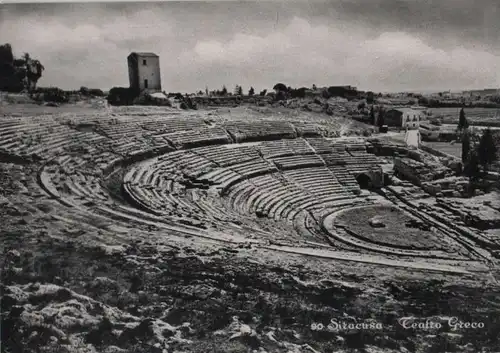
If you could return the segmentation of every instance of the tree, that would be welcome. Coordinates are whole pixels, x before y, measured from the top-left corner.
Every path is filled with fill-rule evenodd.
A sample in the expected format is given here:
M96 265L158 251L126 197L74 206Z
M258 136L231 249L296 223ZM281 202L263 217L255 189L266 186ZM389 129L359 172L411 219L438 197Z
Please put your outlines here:
M30 91L34 90L38 81L42 75L42 71L45 69L39 60L34 60L30 57L29 53L24 53L23 58L25 62L26 72L27 85L27 89Z
M15 59L13 54L11 45L7 43L8 44L0 45L0 90L3 90L11 92L19 92L23 90L25 82L26 76L26 72L25 61L22 59Z
M308 88L302 87L298 89L293 89L289 92L291 97L294 98L305 98L307 89Z
M377 123L378 126L381 127L384 125L384 112L382 107L379 108Z
M418 104L421 105L426 106L430 103L429 102L428 98L424 97L420 97L418 100Z
M282 92L286 92L287 90L287 88L285 84L281 83L277 83L273 88L273 90L280 92L280 91Z
M374 108L372 104L370 111L370 124L374 125L375 123L375 117Z
M253 96L255 93L253 86L252 88L251 86L248 92L248 95L251 96Z
M276 93L275 100L278 101L286 100L286 91L279 91Z
M488 128L484 130L478 145L477 148L478 161L483 167L483 169L486 173L489 165L494 162L497 158L497 148L493 139L493 137L490 129Z
M6 63L10 63L11 65L14 60L14 58L11 45L8 43L7 43L3 45L0 45L0 62L1 64Z
M241 86L238 86L238 88L237 95L242 96L243 94L243 90Z
M477 180L479 177L479 161L477 151L473 149L471 149L467 158L467 160L464 166L464 174L469 177L469 190L472 194L474 188L473 186L473 182Z
M267 89L263 89L265 90L261 91L259 95L262 96L266 96L267 92Z
M374 100L374 93L372 91L368 91L367 94L366 100L368 104L373 104Z
M312 86L312 90L315 90L313 91L317 90L317 87L314 83Z
M469 132L466 130L463 135L462 140L462 161L464 165L466 164L468 157L469 159L470 149L471 151L470 146L471 142L470 139Z
M469 125L467 119L466 119L464 110L463 107L460 111L459 118L458 129L461 130L468 128Z
M224 85L223 84L222 91L220 92L222 96L226 96L228 92L226 86Z

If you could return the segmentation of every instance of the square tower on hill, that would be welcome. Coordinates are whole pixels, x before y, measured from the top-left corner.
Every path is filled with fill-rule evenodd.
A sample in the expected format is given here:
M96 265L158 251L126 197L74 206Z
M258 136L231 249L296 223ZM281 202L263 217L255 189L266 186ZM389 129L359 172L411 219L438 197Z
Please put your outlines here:
M161 84L160 69L159 56L153 53L137 52L132 52L127 58L128 64L130 87L131 88L139 92L146 90L153 92L157 91L161 91Z

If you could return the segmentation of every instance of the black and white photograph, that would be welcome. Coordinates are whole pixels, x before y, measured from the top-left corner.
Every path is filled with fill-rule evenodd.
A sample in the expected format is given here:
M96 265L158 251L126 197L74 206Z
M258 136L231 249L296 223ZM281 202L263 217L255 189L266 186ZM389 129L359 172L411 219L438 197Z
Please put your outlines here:
M500 353L500 2L493 0L352 0L65 1L0 0L0 352L6 353Z

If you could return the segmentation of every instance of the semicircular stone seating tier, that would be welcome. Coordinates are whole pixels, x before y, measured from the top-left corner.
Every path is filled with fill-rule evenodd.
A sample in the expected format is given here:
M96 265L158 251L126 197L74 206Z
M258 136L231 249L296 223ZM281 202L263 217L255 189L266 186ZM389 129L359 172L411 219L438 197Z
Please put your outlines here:
M383 245L342 232L331 224L332 215L371 202L360 189L355 177L381 167L379 158L368 151L369 143L342 143L335 139L324 138L317 124L295 124L284 121L261 121L253 122L223 121L195 115L189 118L133 115L115 117L109 114L91 117L67 115L38 117L10 118L0 122L0 155L10 158L35 158L41 165L38 176L40 185L48 194L76 212L89 212L122 221L169 225L170 229L194 231L207 228L244 234L246 229L263 236L270 233L295 234L295 239L341 244L344 249L360 248L393 255L447 257L444 253L399 248ZM128 203L115 199L105 181L121 173L121 189Z
M306 139L292 139L211 146L171 152L139 163L130 168L124 178L124 190L137 207L156 215L193 218L195 214L198 221L209 223L216 221L239 223L255 226L264 218L291 224L293 231L303 235L307 234L312 241L324 241L325 234L317 227L313 230L310 224L316 214L318 218L322 212L350 207L366 202L365 198L357 197L360 191L353 174L349 173L348 166L343 166L343 173L336 174L336 159L328 154L319 155ZM339 145L334 153L341 154L344 159L356 158ZM365 158L368 162L364 170L378 162L373 154L369 159L365 150ZM329 142L325 140L324 144L329 147Z

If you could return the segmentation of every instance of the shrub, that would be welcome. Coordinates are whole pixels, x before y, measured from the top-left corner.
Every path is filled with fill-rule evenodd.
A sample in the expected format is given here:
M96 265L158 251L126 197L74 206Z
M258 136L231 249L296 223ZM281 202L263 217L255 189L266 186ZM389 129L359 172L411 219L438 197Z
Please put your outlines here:
M104 92L102 90L98 89L91 89L82 86L78 92L84 96L93 96L100 97L104 96Z
M102 97L104 96L104 92L100 89L90 89L89 91L90 95L98 97Z
M278 83L272 88L276 91L281 91L286 92L288 90L285 84L281 83Z
M59 88L55 87L50 87L46 88L40 88L36 89L35 94L33 97L35 100L47 102L61 103L65 103L69 102L69 94L63 90Z
M286 95L284 91L278 91L275 97L276 102L277 101L281 101L286 99Z
M374 93L372 91L368 91L366 97L366 99L368 104L373 104L374 102Z
M372 135L372 130L366 129L363 130L363 135L364 137L368 137Z
M89 89L86 87L82 86L79 91L82 95L87 96L89 95Z
M134 90L130 88L118 87L113 87L109 92L107 99L108 103L114 105L129 105L133 103L133 101L138 95Z
M307 88L303 87L302 88L296 89L291 90L290 93L291 97L294 98L305 98L306 94L306 92Z

